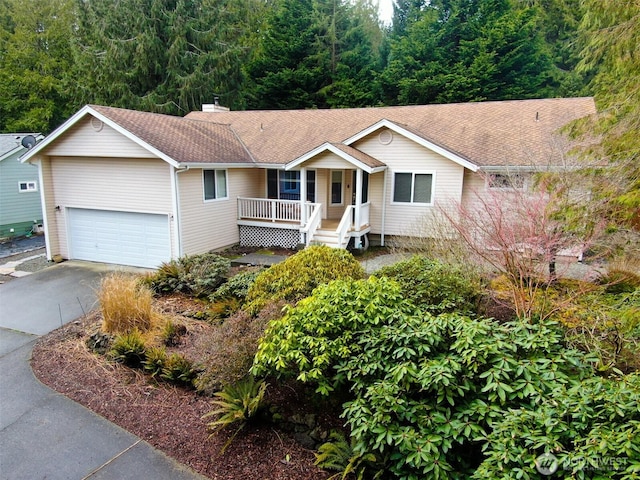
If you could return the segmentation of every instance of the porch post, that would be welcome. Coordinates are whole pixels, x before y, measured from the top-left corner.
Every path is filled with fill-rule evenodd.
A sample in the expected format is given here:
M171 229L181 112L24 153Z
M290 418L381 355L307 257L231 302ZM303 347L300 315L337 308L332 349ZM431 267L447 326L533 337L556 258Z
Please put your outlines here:
M359 231L361 224L361 208L362 200L363 178L363 171L359 167L356 171L356 184L355 188L356 192L355 211L354 220L355 224L354 227ZM361 248L361 236L355 238L355 248Z
M307 171L305 167L302 167L300 171L300 216L301 226L305 226L307 222L307 211L306 207L307 189Z

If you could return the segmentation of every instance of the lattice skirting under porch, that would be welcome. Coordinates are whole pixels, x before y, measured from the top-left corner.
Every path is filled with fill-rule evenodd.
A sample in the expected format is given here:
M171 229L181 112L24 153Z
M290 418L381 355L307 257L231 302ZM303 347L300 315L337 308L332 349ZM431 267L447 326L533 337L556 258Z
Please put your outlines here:
M300 233L298 230L278 228L258 227L254 226L240 225L240 246L277 247L292 249L296 248L300 242Z

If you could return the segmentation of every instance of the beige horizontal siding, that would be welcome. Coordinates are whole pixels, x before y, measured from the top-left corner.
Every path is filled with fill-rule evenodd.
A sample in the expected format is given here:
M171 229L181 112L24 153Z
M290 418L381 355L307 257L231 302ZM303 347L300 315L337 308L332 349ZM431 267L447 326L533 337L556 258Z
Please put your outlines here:
M353 169L354 167L352 163L348 162L342 158L335 154L331 152L324 152L311 160L305 163L304 166L310 169L319 169L319 168L336 170L349 169Z
M45 182L53 187L44 193L49 197L47 201L49 208L48 217L57 227L58 250L63 257L68 258L69 253L67 236L68 226L65 213L67 208L79 208L173 215L170 177L172 168L163 160L84 158L75 158L55 157L48 160L51 175ZM172 254L176 253L175 246L172 246ZM54 210L56 205L62 208L58 211ZM175 225L171 224L172 232Z
M387 186L386 211L384 225L386 235L414 235L418 225L423 225L436 218L437 206L422 206L410 204L392 204L394 172L415 172L432 173L434 177L433 204L457 202L461 202L464 173L464 167L398 134L394 133L392 142L384 146L379 140L379 132L376 132L359 141L353 146L382 161L388 166L387 177ZM382 176L373 175L370 179L371 201L379 205L382 197L383 187ZM372 212L372 233L381 233L382 223L382 211L375 207Z
M370 224L373 233L381 233L382 224L383 202L384 204L383 190L384 186L385 172L380 172L369 176L369 192L370 212Z
M138 158L155 158L155 155L104 123L98 131L94 126L102 125L95 117L88 116L79 121L66 132L50 147L43 152L50 156L62 156L105 157Z
M258 169L227 169L228 199L224 199L204 202L203 189L203 175L201 169L192 169L178 174L179 186L179 200L181 213L182 249L184 254L192 254L201 253L222 248L239 242L239 229L237 223L237 197L258 197L260 192L265 192L265 171Z
M477 204L479 197L482 197L486 191L485 179L478 172L473 172L466 170L464 178L464 189L461 202L465 208L470 208Z

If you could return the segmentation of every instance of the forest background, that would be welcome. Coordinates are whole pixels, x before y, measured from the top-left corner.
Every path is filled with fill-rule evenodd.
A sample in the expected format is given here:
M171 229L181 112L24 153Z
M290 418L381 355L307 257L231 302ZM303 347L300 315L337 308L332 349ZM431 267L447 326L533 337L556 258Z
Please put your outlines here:
M594 95L600 115L572 132L601 139L596 148L584 153L607 164L607 169L590 169L586 174L598 177L596 196L603 204L600 212L620 225L637 230L640 226L640 95L640 0L559 0L394 0L392 23L382 23L374 0L0 0L0 132L50 132L87 102L181 116L215 100L235 110L363 107Z

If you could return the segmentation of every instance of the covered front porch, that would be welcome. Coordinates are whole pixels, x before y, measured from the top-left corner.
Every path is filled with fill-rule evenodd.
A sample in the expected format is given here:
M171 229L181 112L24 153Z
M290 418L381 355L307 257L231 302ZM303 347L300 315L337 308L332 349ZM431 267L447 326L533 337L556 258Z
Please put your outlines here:
M352 248L359 249L368 247L368 234L371 229L372 204L369 200L369 184L371 174L385 175L386 165L369 155L343 144L325 143L280 168L269 168L265 170L266 198L238 198L238 220L241 244L256 246L276 245L294 247L299 245L322 244L337 248Z
M366 235L370 230L370 202L360 202L345 207L341 219L322 218L323 204L314 202L276 199L246 198L238 198L238 224L240 228L240 244L247 246L279 246L287 248L293 248L299 245L323 244L336 248L346 248L353 238L353 248L362 248L368 246Z

